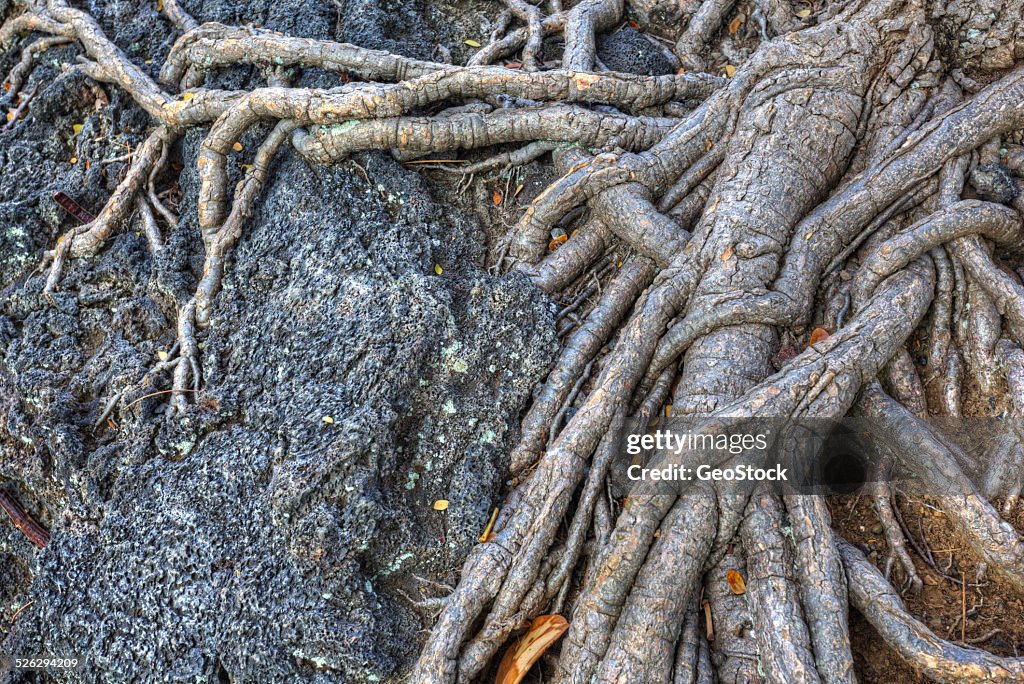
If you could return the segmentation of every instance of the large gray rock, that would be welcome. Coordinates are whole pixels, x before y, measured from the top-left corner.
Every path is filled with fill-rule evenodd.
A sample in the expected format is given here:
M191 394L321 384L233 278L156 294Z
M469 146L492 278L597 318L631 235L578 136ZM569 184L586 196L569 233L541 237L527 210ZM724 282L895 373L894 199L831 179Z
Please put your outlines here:
M72 261L52 304L41 297L42 276L31 274L41 251L72 223L52 201L52 191L61 188L93 210L100 208L113 182L68 161L71 149L97 160L119 154L108 141L77 148L72 123L141 140L146 118L115 90L112 104L100 113L41 88L34 116L0 139L0 170L6 178L0 198L0 487L17 496L54 534L41 553L10 525L0 521L0 609L7 616L31 600L12 626L0 619L4 654L84 654L89 666L55 681L94 682L148 681L376 682L398 677L414 656L431 616L407 600L443 595L501 496L508 449L531 388L545 373L556 346L550 303L522 277L489 277L482 268L485 233L469 209L442 203L424 179L381 154L363 155L353 164L314 169L284 150L228 267L209 330L201 336L204 387L183 417L166 413L166 394L117 405L110 424L93 428L106 400L119 391L131 399L169 386L165 376L142 388L138 381L173 342L176 310L192 291L203 260L195 220L195 161L203 131L190 132L180 145L182 221L157 259L150 256L134 219L96 258ZM252 7L299 33L334 30L331 5L253 2ZM133 55L157 49L171 37L158 22L139 34L128 25L136 15L114 2L99 18ZM247 13L228 2L192 9L204 19L241 20ZM253 75L241 70L219 78L244 81ZM445 512L433 510L438 499L450 501Z

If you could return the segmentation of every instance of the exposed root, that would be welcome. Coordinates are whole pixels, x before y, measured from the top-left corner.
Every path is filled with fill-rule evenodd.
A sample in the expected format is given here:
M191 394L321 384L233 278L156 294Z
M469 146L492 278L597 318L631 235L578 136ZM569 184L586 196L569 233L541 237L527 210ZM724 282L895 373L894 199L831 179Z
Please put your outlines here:
M894 456L922 478L923 482L934 491L957 491L963 493L943 497L943 509L953 522L958 532L970 545L991 570L1000 574L1006 581L1019 590L1024 589L1024 542L1010 524L1002 520L997 511L978 494L970 480L963 472L946 444L937 437L934 431L885 394L877 383L873 383L863 392L857 408L886 428L886 433L899 450Z
M355 152L373 149L396 149L402 152L441 152L490 146L498 144L542 140L548 143L573 143L596 148L617 147L629 150L644 150L656 143L674 126L675 120L662 118L617 116L576 107L550 106L545 108L500 110L489 113L469 113L440 117L410 117L352 122L338 126L316 127L310 132L298 130L291 141L298 152L313 162L324 164L342 161ZM486 168L461 169L465 172L478 172Z
M838 543L849 583L851 601L889 645L933 681L951 684L966 684L976 682L1017 682L1024 678L1024 658L1001 658L979 649L959 646L943 640L907 613L902 601L882 575L856 548L840 539Z
M648 259L639 258L627 261L604 290L600 301L590 313L585 323L574 332L564 345L556 365L523 421L520 441L512 452L510 470L516 475L537 460L548 438L548 428L573 384L625 317L633 303L654 277L654 266Z
M8 101L16 101L37 57L43 52L52 47L63 45L70 43L71 39L65 36L47 36L36 40L22 50L21 56L18 62L11 70L3 85L6 92L4 96Z
M798 586L794 573L794 558L789 544L783 532L782 504L775 495L762 490L753 497L739 531L747 559L746 596L757 642L761 668L770 681L805 682L818 681L809 633L802 612ZM821 667L822 672L834 672Z
M961 454L921 419L969 412L965 385L991 396L1009 388L1008 416L1024 416L1024 285L998 261L1021 246L1020 199L1010 170L1024 168L1016 131L1024 127L1024 70L1017 66L959 105L960 92L933 54L935 41L922 4L905 0L876 0L828 9L805 31L775 2L755 2L767 41L726 81L703 73L653 77L594 72L596 36L623 19L622 0L583 0L569 6L510 0L491 40L465 68L251 28L196 23L174 0L163 0L167 18L181 31L157 83L105 37L95 19L61 0L21 1L19 13L0 28L0 45L30 30L46 35L27 46L9 79L13 97L23 86L36 53L71 42L82 47L81 73L125 90L151 117L155 126L97 218L62 235L51 252L44 293L52 294L69 259L93 256L136 209L152 252L165 248L158 218L173 228L179 219L160 199L156 185L174 142L188 127L212 125L200 151L198 218L205 264L193 298L179 308L176 345L142 380L171 371L170 407L179 414L202 386L199 340L211 324L224 272L283 144L315 164L337 163L363 150L392 149L397 157L507 145L458 170L468 186L477 174L524 164L551 152L560 177L538 196L503 242L517 268L550 295L567 292L557 321L564 347L525 416L511 459L512 486L490 537L471 552L449 597L419 606L440 610L410 682L450 684L479 676L518 630L543 611L564 611L572 619L558 659L556 682L707 682L719 678L838 683L854 681L846 611L850 600L906 659L940 681L1010 681L1024 676L1020 662L941 641L907 614L886 578L897 563L910 590L922 588L887 484L870 491L890 550L884 577L833 531L824 498L699 485L681 495L645 485L633 490L617 518L609 487L619 419L633 414L645 425L663 413L701 418L708 430L738 417L840 418L852 408L888 424L900 437L884 457L936 487L964 481ZM1011 509L1024 484L1020 444L1009 439L980 486L943 498L943 507L965 541L989 568L1024 593L1024 544L985 497L1005 496ZM698 68L735 2L706 0L671 7L682 31L669 32L685 65ZM247 91L217 91L202 86L209 71L241 64L265 67L268 86ZM232 194L227 163L243 135L264 121L274 124ZM328 90L288 87L282 69L326 69L345 83ZM542 40L561 33L566 43L560 68L543 69ZM928 342L923 382L907 346L912 335ZM724 570L745 570L747 589L742 597L720 582ZM658 2L637 2L642 21L661 25ZM484 66L522 50L523 69ZM804 345L812 319L831 334ZM704 635L706 616L721 631L712 649ZM967 173L982 200L960 199ZM100 424L128 394L123 389L100 412ZM989 192L985 173L1004 181L999 197ZM572 233L553 253L550 239ZM915 333L930 306L929 324ZM502 271L505 252L491 260Z
M221 225L200 221L206 248L206 254L202 277L195 293L195 322L201 329L209 325L214 298L220 287L227 254L241 236L246 221L251 215L254 203L269 174L271 162L281 144L285 142L297 126L296 122L285 120L278 123L257 150L251 166L237 186L231 211Z
M52 294L58 285L62 268L67 259L91 256L96 254L112 231L126 220L136 205L135 200L159 158L165 145L171 144L173 134L169 128L159 125L147 138L140 148L135 151L130 169L96 219L89 224L74 228L61 237L55 250L46 254L46 258L52 260L49 274L43 292L48 295Z

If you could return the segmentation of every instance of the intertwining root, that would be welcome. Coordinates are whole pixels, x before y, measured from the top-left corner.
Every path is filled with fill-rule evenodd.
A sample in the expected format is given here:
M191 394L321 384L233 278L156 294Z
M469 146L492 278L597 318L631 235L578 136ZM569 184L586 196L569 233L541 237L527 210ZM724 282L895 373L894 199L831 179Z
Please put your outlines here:
M6 81L12 98L24 89L39 52L71 43L83 52L74 70L130 93L154 125L99 217L64 234L50 252L43 291L53 294L69 259L88 258L137 209L151 250L165 250L160 224L178 225L154 189L174 142L192 127L210 127L200 152L198 218L205 263L193 296L177 303L177 344L142 382L171 371L170 407L183 414L203 385L198 348L204 329L217 324L216 293L278 152L288 147L314 164L338 163L358 151L390 149L400 156L506 146L463 170L465 178L550 154L561 176L533 201L501 245L500 268L507 257L543 291L567 298L560 317L561 354L529 407L509 463L514 483L489 538L472 551L426 642L410 682L464 682L483 674L503 647L539 613L563 612L571 619L554 674L557 682L693 682L698 681L853 682L847 610L851 602L908 663L936 681L1017 681L1024 676L1021 661L942 641L909 614L888 578L896 562L908 590L922 588L888 484L871 491L889 553L884 575L833 531L828 506L821 496L732 491L704 484L683 498L642 486L619 511L606 486L617 449L612 428L619 418L638 414L646 425L671 404L673 414L720 422L734 417L839 418L851 411L890 424L902 447L883 454L880 469L903 467L938 487L966 479L953 448L920 421L927 416L962 416L964 387L1009 395L1005 411L1016 419L1024 409L1024 284L999 258L1022 245L1024 66L977 81L940 58L924 0L863 0L823 12L804 26L784 1L753 2L760 45L729 79L695 72L649 77L596 70L596 36L623 20L622 0L581 0L568 6L511 0L491 40L462 68L344 44L286 36L262 29L197 23L173 0L163 0L164 13L180 32L157 82L129 60L88 14L60 0L20 0L0 31L0 47L34 32ZM1009 512L1024 485L1020 442L1008 443L977 486L943 504L963 542L1007 585L1024 593L1024 551L1019 536L989 501L1003 495ZM630 2L642 25L674 41L676 58L689 69L709 67L709 46L733 12L733 1ZM245 92L205 88L206 74L239 63L264 68L268 84ZM265 121L273 124L233 192L228 183L228 160L244 134ZM328 90L289 87L287 69L317 68L346 78ZM746 568L746 594L724 590L720 575L734 566ZM926 337L927 365L920 374L906 343L915 335ZM543 68L551 36L565 39L559 68ZM829 329L801 354L783 344L804 344L813 323ZM131 397L123 391L106 403L100 422ZM489 66L522 50L522 68ZM705 614L723 636L705 639ZM551 237L572 231L556 252Z

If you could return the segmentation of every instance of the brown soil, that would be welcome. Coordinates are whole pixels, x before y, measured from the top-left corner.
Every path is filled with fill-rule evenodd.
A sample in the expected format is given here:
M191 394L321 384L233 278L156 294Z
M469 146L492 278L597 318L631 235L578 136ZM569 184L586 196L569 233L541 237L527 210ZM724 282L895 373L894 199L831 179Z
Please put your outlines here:
M925 584L919 596L906 592L903 597L909 611L940 637L955 642L964 642L1003 656L1018 656L1024 648L1024 602L996 578L985 576L975 556L961 543L937 500L898 497L899 511L917 546L931 553L935 567L909 547L918 573ZM926 681L904 662L898 654L886 645L870 625L853 610L851 617L851 636L859 680L868 684L879 682L907 684ZM879 567L884 567L888 552L882 529L868 497L832 497L830 504L833 521L843 537L861 547ZM1018 510L1015 516L1007 519L1020 531L1024 530L1024 512ZM897 587L903 579L894 565L894 581ZM961 585L950 578L966 579L966 593ZM966 625L961 624L966 612Z

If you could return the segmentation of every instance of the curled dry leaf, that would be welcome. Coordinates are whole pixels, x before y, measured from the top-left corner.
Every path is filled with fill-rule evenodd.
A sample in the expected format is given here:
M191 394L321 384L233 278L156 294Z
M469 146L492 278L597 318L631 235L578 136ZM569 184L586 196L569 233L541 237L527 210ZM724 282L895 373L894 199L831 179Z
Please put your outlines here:
M568 629L568 621L561 615L553 614L539 616L534 619L528 631L514 642L505 653L498 670L494 684L517 684L522 681L528 671L544 652L554 644Z
M746 591L745 581L740 573L734 569L729 569L726 574L726 578L732 592L737 595L743 595Z
M819 342L829 338L830 334L828 331L820 327L816 327L812 332L809 342L809 346L813 346Z
M560 245L568 241L568 236L563 234L556 237L549 242L549 251L553 251L557 249Z

